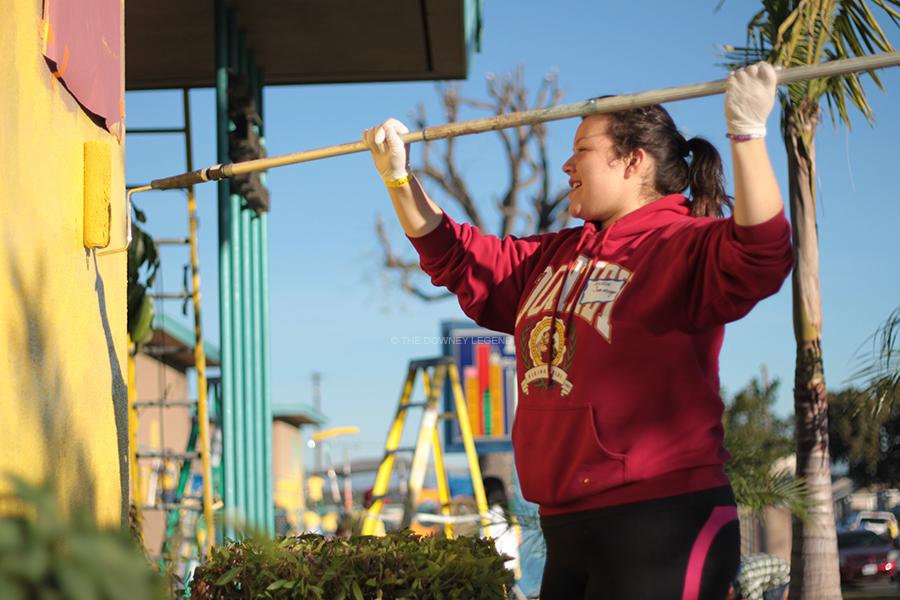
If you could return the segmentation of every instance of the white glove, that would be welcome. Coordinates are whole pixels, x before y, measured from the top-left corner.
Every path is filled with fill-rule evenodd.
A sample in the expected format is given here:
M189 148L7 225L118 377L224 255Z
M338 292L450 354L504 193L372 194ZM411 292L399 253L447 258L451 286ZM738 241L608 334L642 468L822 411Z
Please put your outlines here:
M364 142L368 145L372 155L373 161L383 180L389 183L407 177L407 170L409 163L409 145L405 145L399 136L409 132L408 128L397 119L391 118L380 125L364 131L362 135Z
M729 134L739 136L762 137L766 135L766 121L773 107L777 83L776 70L767 62L760 62L729 74L727 79L724 109Z

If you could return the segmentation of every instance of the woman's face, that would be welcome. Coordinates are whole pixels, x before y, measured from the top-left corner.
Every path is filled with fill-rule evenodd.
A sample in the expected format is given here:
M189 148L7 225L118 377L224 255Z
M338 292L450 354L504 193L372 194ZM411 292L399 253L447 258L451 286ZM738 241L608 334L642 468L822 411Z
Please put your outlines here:
M569 176L570 192L569 214L574 217L610 223L639 207L635 194L635 172L628 159L616 157L612 142L606 133L607 120L603 115L585 117L575 133L572 156L563 164L563 171Z

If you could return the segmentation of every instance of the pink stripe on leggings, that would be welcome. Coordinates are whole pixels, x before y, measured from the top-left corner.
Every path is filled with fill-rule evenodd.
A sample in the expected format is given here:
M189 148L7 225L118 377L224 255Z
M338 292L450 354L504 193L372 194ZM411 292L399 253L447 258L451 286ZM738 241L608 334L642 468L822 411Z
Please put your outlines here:
M714 508L711 514L698 535L691 552L686 573L682 600L697 600L699 596L702 574L705 561L713 541L718 533L726 524L738 519L736 506L719 506Z

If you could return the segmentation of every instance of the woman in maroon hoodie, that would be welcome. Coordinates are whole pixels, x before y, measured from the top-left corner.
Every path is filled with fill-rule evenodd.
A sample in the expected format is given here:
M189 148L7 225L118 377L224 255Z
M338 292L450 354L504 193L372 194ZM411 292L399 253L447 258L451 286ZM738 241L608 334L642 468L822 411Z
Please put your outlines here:
M408 151L399 137L407 128L393 119L363 133L401 223L434 284L454 291L464 312L482 326L516 335L519 400L512 436L517 469L525 498L539 504L547 555L541 590L541 599L723 599L739 564L739 531L734 496L722 466L729 457L724 448L717 362L726 323L745 316L758 301L778 291L792 264L790 231L764 141L766 120L774 103L776 76L771 66L761 63L730 75L724 104L733 161L734 199L731 217L722 218L728 203L719 153L701 138L684 139L663 107L655 106L584 118L576 131L572 155L563 166L571 187L569 213L585 221L582 226L525 238L497 238L453 221L432 201L408 169Z

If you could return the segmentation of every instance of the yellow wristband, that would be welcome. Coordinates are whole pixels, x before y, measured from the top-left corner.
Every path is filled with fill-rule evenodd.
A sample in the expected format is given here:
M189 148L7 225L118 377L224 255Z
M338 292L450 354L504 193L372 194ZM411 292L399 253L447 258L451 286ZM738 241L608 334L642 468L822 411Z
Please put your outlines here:
M400 188L409 183L409 175L407 174L397 179L389 180L384 180L385 185L390 188Z

